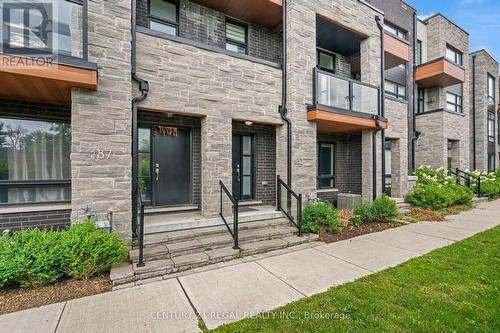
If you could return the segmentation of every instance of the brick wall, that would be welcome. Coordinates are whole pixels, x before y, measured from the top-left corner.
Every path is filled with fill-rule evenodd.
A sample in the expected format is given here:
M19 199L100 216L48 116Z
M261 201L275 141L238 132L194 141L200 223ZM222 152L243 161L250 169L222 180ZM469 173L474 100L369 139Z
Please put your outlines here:
M70 225L70 220L71 210L56 210L52 211L30 212L8 213L4 213L0 214L0 233L7 229L14 231L29 228L51 229L52 228L57 229L64 228Z
M187 0L183 0L180 5L179 12L179 36L189 39L225 49L225 24L226 16L222 13ZM248 24L248 54L255 57L274 62L279 63L281 58L281 50L282 38L280 33L276 33L269 29L253 24ZM148 28L148 0L137 0L137 25Z
M251 126L246 126L241 123L233 122L233 132L251 134L255 136L255 144L256 180L256 200L260 200L266 204L275 204L276 194L276 132L274 126L258 124L254 124Z

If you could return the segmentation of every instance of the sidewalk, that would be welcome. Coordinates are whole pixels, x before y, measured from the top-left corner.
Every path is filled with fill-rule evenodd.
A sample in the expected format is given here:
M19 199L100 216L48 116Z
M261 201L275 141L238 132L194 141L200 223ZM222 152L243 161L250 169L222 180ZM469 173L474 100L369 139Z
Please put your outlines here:
M477 208L449 217L447 222L425 223L412 224L335 243L319 245L315 247L275 256L237 264L140 286L0 316L0 326L3 331L11 333L24 332L86 332L199 332L198 321L194 308L209 329L287 304L298 299L324 291L329 288L387 268L494 227L500 224L500 200L478 204Z

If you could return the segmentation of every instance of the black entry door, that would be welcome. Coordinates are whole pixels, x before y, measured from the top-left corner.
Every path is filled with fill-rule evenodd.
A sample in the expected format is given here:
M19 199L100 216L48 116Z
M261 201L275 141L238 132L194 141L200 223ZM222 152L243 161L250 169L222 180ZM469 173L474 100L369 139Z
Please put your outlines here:
M153 202L155 206L181 205L191 203L191 135L189 129L179 129L168 132L168 135L157 133L153 138L153 147L154 151L153 162L153 173L154 195Z
M254 140L253 136L247 135L233 134L233 153L232 151L233 169L233 193L234 197L240 200L250 200L254 199Z

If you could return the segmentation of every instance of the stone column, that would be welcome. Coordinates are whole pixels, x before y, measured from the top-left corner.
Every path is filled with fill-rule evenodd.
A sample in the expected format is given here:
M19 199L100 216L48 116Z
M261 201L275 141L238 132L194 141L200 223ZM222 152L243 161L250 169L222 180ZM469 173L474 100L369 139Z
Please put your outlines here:
M202 119L201 128L201 158L202 180L201 190L202 214L207 217L213 217L218 216L219 211L220 193L220 187L219 182L221 179L230 192L232 192L232 122L231 118L215 116L208 116Z
M113 211L113 227L124 241L131 241L131 103L132 95L130 57L130 2L115 0L97 0L88 2L89 26L89 61L98 63L99 68L97 92L80 89L72 89L72 149L71 156L72 178L72 216L74 220L82 209L89 205L97 212ZM99 154L99 149L104 154Z
M362 199L366 202L372 201L373 197L373 172L372 174L373 166L373 130L364 130L362 133L362 171ZM377 197L382 194L381 153L381 134L377 132L376 139L376 160L377 164L376 171Z
M400 198L403 197L406 192L408 187L407 182L408 175L407 142L406 137L402 137L401 139L393 140L391 142L391 161L392 169L391 182L392 186L391 191L391 196Z

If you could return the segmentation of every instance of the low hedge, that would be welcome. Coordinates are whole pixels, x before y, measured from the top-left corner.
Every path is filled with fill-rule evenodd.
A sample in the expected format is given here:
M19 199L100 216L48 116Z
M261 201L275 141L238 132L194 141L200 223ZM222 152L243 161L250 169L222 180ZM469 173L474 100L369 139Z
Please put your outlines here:
M470 203L474 195L472 190L458 185L450 185L432 184L420 185L418 184L414 191L409 193L405 197L405 201L415 207L424 209L437 210L441 210L453 206L466 204Z
M127 254L127 248L124 243L120 241L115 233L108 235L102 230L96 229L91 221L83 224L71 226L68 230L56 231L47 231L36 229L29 229L15 232L12 237L4 236L0 237L0 288L10 286L33 287L53 283L65 277L80 279L88 279L97 274L108 269L114 264L122 262Z
M376 199L371 203L363 203L358 206L354 211L354 215L353 222L354 225L360 225L364 223L377 222L389 222L398 217L399 213L395 201L392 200L385 195L381 197Z
M341 228L341 222L338 216L338 213L331 203L327 202L321 202L315 203L308 204L304 207L302 217L302 225L303 231L308 232L318 233L322 229L327 231L340 232Z

